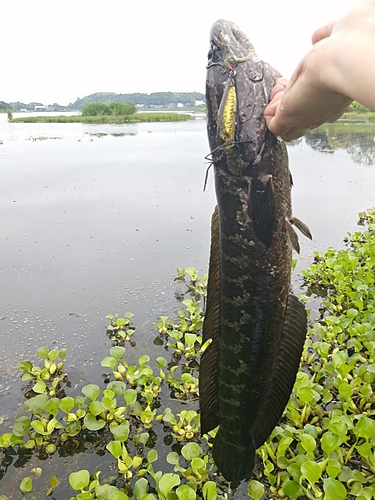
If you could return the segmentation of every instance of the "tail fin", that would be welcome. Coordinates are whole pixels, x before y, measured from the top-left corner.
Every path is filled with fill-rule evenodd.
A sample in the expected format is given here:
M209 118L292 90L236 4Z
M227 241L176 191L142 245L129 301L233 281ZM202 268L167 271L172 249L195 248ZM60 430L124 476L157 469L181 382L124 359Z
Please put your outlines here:
M255 461L255 445L245 446L226 440L222 431L220 428L214 440L212 453L215 463L222 474L228 482L238 482L249 477L254 467Z

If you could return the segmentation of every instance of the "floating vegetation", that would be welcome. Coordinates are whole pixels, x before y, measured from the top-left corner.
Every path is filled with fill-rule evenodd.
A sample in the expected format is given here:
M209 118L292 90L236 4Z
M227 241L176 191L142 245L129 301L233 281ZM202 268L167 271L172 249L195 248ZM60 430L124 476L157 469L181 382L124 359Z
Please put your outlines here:
M147 122L176 122L185 121L191 119L191 116L188 114L168 112L142 112L129 115L92 115L84 116L80 114L67 116L65 115L53 116L49 115L29 116L11 119L11 123L77 123L100 124L106 123L111 124L136 123Z
M22 456L23 464L17 487L26 498L39 498L43 493L57 498L63 485L69 483L71 499L98 499L175 500L236 498L235 484L230 491L213 462L210 451L215 431L200 438L200 416L197 402L199 361L202 348L201 332L207 276L200 278L194 268L178 269L176 280L184 282L185 291L180 297L183 307L173 319L163 315L155 325L155 355L143 354L135 359L132 344L138 333L131 313L108 315L107 335L112 339L112 347L100 363L107 371L104 381L84 385L68 395L69 377L65 364L68 357L66 350L41 348L35 353L40 362L22 361L18 364L25 386L24 411L0 437L0 481L13 461ZM328 249L324 254L316 253L314 263L303 274L308 294L322 297L321 316L311 325L293 392L279 424L257 454L257 466L250 480L241 484L239 490L254 500L273 499L369 500L375 497L375 246L375 209L360 214L360 220L365 229L346 237L347 248L343 250ZM42 468L26 464L31 457L48 457L59 451L60 456L84 453L88 435L92 446L103 451L104 459L113 463L116 473L110 477L102 477L101 473L83 468L69 474L43 478ZM0 494L0 500L16 497Z

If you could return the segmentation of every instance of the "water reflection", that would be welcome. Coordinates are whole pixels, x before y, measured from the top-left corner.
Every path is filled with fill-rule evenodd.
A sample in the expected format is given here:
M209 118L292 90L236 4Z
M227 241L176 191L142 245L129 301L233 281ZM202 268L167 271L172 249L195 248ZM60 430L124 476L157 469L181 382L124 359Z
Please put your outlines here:
M337 122L337 123L324 125L315 130L309 131L305 136L305 142L313 149L323 153L333 154L337 150L345 150L351 157L354 162L370 165L375 164L375 125L371 123L367 123Z

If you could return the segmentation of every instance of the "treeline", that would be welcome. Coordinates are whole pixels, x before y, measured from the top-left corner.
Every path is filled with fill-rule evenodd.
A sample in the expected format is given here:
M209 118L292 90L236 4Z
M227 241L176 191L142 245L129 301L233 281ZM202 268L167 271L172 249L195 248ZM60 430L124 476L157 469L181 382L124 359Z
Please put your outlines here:
M82 98L83 99L78 98L74 103L69 104L70 109L81 109L87 104L100 102L106 104L113 102L132 103L146 107L159 106L165 107L172 106L176 107L180 103L186 106L190 106L194 107L196 101L201 101L205 102L205 97L203 93L197 92L184 93L166 92L155 92L150 94L142 93L138 93L120 94L108 92L98 92Z
M110 104L106 104L98 102L87 104L82 107L82 116L126 116L134 114L137 110L137 106L133 103L110 102Z

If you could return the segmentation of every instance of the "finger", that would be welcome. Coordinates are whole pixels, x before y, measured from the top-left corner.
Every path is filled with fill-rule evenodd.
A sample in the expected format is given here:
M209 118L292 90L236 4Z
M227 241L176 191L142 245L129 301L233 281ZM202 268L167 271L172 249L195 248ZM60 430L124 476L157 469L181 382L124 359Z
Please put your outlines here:
M279 95L278 99L281 97L285 90L285 86L284 86L280 84L276 84L273 88L270 95L270 101L272 101L275 97L275 96Z
M334 27L336 23L336 21L332 21L332 22L323 26L322 26L315 31L312 36L312 43L315 44L320 41L330 36Z

